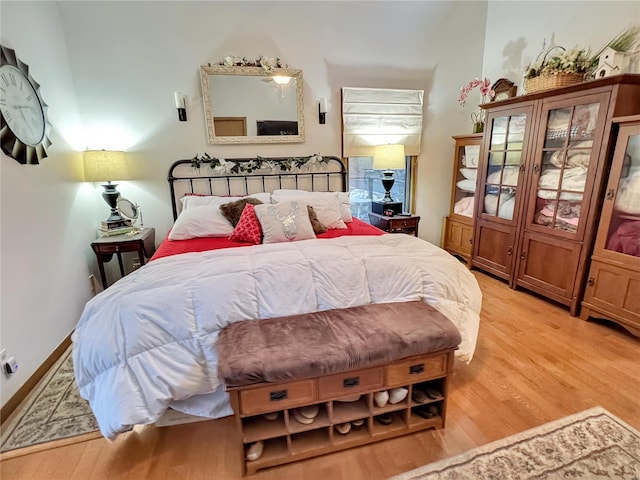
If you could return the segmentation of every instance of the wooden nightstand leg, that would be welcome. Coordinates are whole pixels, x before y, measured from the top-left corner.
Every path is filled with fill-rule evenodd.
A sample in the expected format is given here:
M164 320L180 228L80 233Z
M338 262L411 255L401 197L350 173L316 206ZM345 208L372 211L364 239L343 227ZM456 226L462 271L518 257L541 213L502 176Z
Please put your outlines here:
M100 255L98 255L98 263L102 284L103 289L106 289L108 285L107 284L106 275L104 265L104 263Z
M122 277L126 276L125 275L124 267L122 257L120 252L117 253L117 254L120 271Z

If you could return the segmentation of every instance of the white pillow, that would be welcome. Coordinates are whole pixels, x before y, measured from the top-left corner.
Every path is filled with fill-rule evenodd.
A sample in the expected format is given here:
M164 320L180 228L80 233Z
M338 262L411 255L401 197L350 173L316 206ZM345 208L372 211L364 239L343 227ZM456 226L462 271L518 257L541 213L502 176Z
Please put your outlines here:
M341 216L342 220L346 223L353 221L351 210L350 200L350 196L349 192L333 192L336 196L340 205Z
M263 231L263 243L275 243L311 239L316 238L313 228L309 219L307 206L304 202L298 201L287 201L274 204L268 204L256 205L254 209Z
M210 206L226 204L244 198L243 196L210 196L190 195L186 195L181 198L182 206L182 210L183 210L198 206ZM270 193L261 192L248 195L246 197L256 198L264 203L271 203L271 197Z
M203 205L199 206L191 207L182 211L178 217L168 237L171 240L183 240L200 237L227 237L232 234L234 229L230 222L223 216L218 205Z
M300 190L274 190L271 197L273 203L277 203L295 200L313 206L319 221L329 229L347 229L346 225L342 217L341 205L335 192L308 192Z
M457 187L464 191L469 192L475 192L476 186L476 180L466 179L460 181L456 183Z
M476 169L470 168L460 168L460 172L464 177L466 179L476 180L477 171Z

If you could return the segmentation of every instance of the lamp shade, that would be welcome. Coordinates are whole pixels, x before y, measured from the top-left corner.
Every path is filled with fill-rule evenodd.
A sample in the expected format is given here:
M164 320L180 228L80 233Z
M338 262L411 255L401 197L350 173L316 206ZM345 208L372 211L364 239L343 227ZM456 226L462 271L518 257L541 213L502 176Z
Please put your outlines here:
M129 180L129 171L124 152L120 151L94 150L89 150L84 152L83 159L85 181L91 182L108 181Z
M404 169L406 164L405 158L404 145L400 144L390 144L386 145L381 145L375 146L373 161L373 169L380 170L389 170Z

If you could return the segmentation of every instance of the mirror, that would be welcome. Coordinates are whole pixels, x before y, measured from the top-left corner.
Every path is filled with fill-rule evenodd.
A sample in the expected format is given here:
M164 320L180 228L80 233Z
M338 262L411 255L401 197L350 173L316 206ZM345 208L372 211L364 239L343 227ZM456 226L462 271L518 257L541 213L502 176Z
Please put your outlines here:
M304 111L302 71L283 68L275 68L268 71L261 67L227 66L200 66L202 90L208 140L209 144L284 143L297 143L304 142Z
M120 214L127 219L132 221L133 225L135 222L140 216L140 227L143 228L141 211L138 205L123 197L118 197L117 202L117 207Z

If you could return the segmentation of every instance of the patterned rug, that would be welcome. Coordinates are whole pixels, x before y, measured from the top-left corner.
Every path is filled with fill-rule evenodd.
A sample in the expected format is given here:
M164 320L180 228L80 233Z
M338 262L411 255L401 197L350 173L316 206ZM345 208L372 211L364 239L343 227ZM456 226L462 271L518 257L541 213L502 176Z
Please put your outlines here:
M98 430L98 426L87 402L80 397L75 381L71 355L71 347L69 347L36 387L2 426L2 431L0 437L0 452L4 452L81 435Z
M469 451L457 456L428 465L394 477L388 480L475 480L482 479L519 480L530 479L555 480L571 478L588 479L640 479L640 432L600 407L592 409L567 417Z

